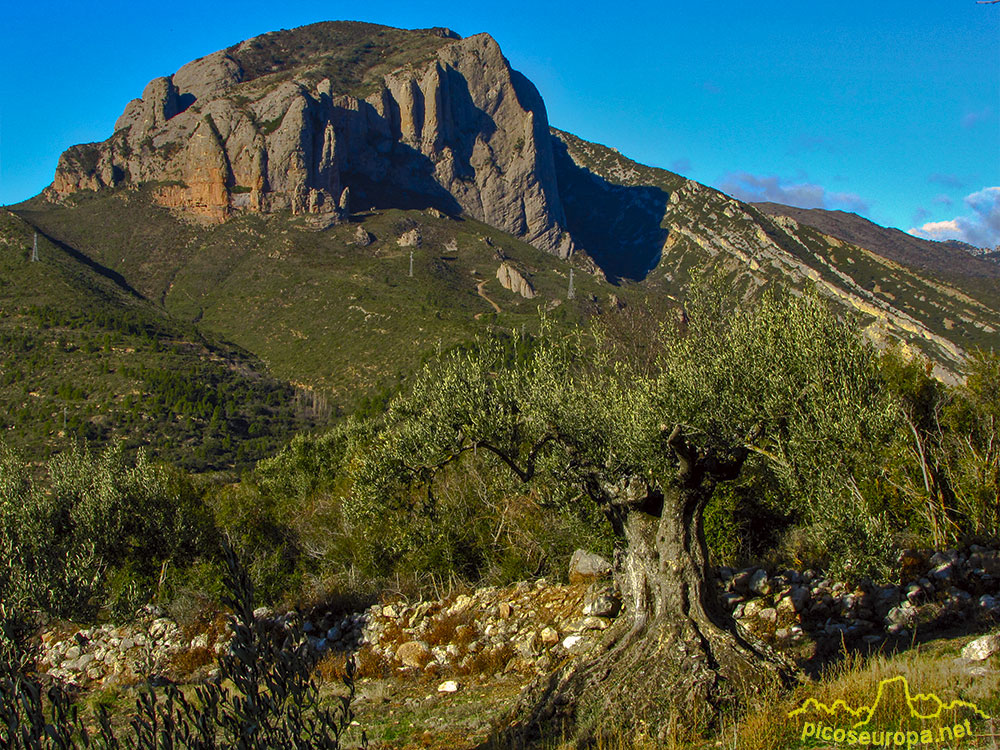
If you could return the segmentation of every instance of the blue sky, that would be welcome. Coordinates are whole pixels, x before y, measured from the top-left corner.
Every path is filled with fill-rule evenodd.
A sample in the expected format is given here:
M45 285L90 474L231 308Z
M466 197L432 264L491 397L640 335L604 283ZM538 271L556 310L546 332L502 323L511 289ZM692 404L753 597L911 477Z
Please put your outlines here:
M497 39L509 60L539 86L553 125L617 149L640 162L669 168L740 197L855 211L877 222L937 238L957 237L990 248L1000 243L1000 5L979 5L973 0L843 0L833 3L734 0L624 3L509 1L499 4L424 2L194 2L178 0L169 4L39 2L8 6L0 36L0 204L13 203L35 194L50 182L60 152L74 143L106 139L123 107L154 77L169 74L188 61L259 33L324 20L363 20L407 28L447 25L465 36L487 30Z

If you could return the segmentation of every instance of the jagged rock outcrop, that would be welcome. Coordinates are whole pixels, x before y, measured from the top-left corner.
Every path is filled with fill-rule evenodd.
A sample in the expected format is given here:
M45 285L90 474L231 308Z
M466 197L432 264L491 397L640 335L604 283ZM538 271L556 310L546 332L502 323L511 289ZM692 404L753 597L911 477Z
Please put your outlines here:
M524 277L520 271L509 263L503 261L497 271L496 276L501 286L527 299L532 299L536 296L533 288L529 281Z
M419 247L421 243L421 236L418 229L414 228L402 234L397 240L397 244L401 247Z
M336 53L335 36L344 25L328 24L256 38L185 65L173 75L154 79L118 119L114 135L103 143L72 147L60 159L52 189L60 198L79 190L154 182L158 202L218 222L237 211L291 211L295 214L347 214L351 200L360 199L359 205L435 206L448 214L464 213L566 258L573 249L560 199L545 107L533 85L510 67L496 42L484 33L463 40L437 31L394 32L428 36L436 53L382 75L363 99L341 90L342 74L325 66L320 52ZM260 50L279 45L283 35L311 32L313 38L328 30L332 41L312 59L285 63L278 54L262 62Z

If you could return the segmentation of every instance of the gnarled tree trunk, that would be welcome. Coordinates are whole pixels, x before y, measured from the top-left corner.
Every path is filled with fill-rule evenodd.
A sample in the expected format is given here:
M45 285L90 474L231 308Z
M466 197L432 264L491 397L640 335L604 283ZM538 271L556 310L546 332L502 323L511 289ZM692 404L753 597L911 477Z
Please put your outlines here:
M720 607L709 570L702 524L703 512L717 481L735 478L742 464L743 455L723 463L688 446L676 428L669 441L682 464L676 482L661 491L646 486L644 492L613 490L604 492L617 531L625 543L616 560L615 576L623 598L623 612L595 650L528 687L514 710L513 733L525 739L538 734L571 732L584 741L603 731L637 733L662 738L680 726L698 731L714 727L721 712L733 710L746 696L772 684L786 682L790 674L787 665L761 644L751 644L738 633L731 617Z

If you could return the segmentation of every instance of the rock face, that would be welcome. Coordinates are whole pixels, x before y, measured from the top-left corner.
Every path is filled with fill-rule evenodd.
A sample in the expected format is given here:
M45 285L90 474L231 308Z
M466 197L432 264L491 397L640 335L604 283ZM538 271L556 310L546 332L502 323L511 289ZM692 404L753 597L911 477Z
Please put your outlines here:
M411 229L400 236L397 240L397 244L401 247L419 247L421 243L421 236L419 230L415 229Z
M344 214L350 204L435 206L448 214L464 213L565 258L572 250L556 179L545 106L532 84L510 67L493 38L483 33L463 40L433 31L400 32L365 26L374 39L387 32L433 37L435 54L383 74L364 98L340 91L343 71L322 66L323 54L337 54L342 24L325 24L256 38L185 65L173 75L152 80L117 120L114 135L105 142L72 147L61 156L52 189L61 198L79 190L155 182L157 201L210 221L221 221L238 211ZM329 31L329 42L318 47L315 59L284 62L278 53L262 62L255 50L270 49L287 34L314 39Z
M520 271L507 262L503 262L498 269L496 276L501 285L505 288L527 299L532 299L536 296L533 287Z

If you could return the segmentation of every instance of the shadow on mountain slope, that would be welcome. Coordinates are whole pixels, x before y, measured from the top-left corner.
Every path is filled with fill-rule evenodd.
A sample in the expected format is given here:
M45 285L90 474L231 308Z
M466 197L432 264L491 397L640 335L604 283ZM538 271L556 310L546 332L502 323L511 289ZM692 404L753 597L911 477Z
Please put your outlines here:
M624 279L640 281L657 265L668 232L661 224L670 194L658 187L617 185L575 163L568 151L566 144L557 137L552 137L552 144L559 189L570 232L576 244L590 255L609 279L614 282Z

